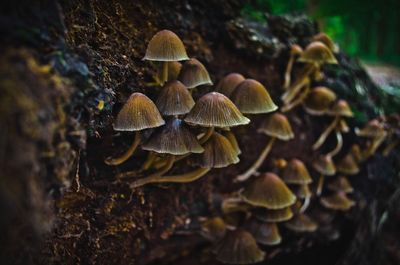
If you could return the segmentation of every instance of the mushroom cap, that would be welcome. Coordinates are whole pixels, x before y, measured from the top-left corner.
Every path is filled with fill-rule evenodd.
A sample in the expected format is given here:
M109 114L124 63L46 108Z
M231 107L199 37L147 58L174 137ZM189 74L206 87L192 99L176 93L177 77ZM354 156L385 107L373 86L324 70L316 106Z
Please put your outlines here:
M305 185L298 185L295 187L293 187L294 193L296 196L296 197L301 199L310 198L312 196L312 192L310 190L309 186L304 184Z
M322 115L326 113L331 107L335 101L336 99L336 94L330 89L329 88L320 86L321 87L316 87L309 93L304 101L303 106L308 113L312 115Z
M354 156L350 153L349 153L343 157L340 161L336 163L336 168L338 172L349 175L354 175L358 174L360 170L359 169L357 162L355 160Z
M231 100L224 95L217 92L210 92L203 96L197 101L195 105L185 118L186 122L191 124L198 125L205 127L230 127L247 124L251 121L242 115L242 114L234 104Z
M353 117L354 115L350 107L347 102L347 101L341 99L337 101L331 109L327 111L328 116L329 115L336 116Z
M256 80L252 79L244 79L235 89L231 95L231 99L241 112L245 114L250 114L269 113L276 110L278 107L274 103L271 98L267 90L261 83Z
M174 32L167 30L163 30L156 33L152 38L148 44L145 56L144 56L143 60L160 61L166 62L169 61L180 61L189 59L186 52L185 48L181 40Z
M332 195L323 197L320 198L320 203L326 208L334 210L341 210L345 211L348 210L355 205L354 201L349 199L344 192L337 192Z
M266 222L281 222L286 221L292 218L293 214L291 207L285 207L285 208L274 210L272 210L264 208L255 208L253 211L254 216L261 221Z
M208 72L204 65L201 62L194 58L189 59L191 60L186 61L183 65L178 77L179 80L189 88L193 88L202 85L212 85L213 83L211 80Z
M295 195L294 195L286 185L276 174L272 173L265 173L252 180L245 188L241 194L243 200L250 204L255 206L264 207L270 209L281 209L289 206L295 203L296 199Z
M293 55L300 55L303 51L302 47L296 44L293 44L290 49L290 53Z
M352 193L354 190L347 178L344 176L339 176L337 177L336 177L329 182L328 181L327 187L329 190L337 192Z
M315 63L320 65L325 64L338 64L338 63L335 57L332 52L326 45L321 42L317 41L314 41L308 45L298 59L299 62L311 63Z
M162 117L154 102L145 95L141 93L136 92L131 95L118 114L114 126L114 130L121 131L138 131L150 128L153 128L161 126L165 124L165 122Z
M263 133L269 136L278 138L279 139L285 141L287 141L294 138L294 134L292 130L291 126L286 116L280 113L273 113L263 121L261 125L258 129L257 132L259 133Z
M238 156L239 155L241 154L241 150L239 145L237 141L237 139L233 132L229 130L224 130L222 134L228 139L234 149Z
M189 91L180 81L175 80L169 82L162 88L156 101L156 104L158 108L163 115L179 115L189 113L195 104L195 103Z
M266 223L254 218L252 218L245 224L244 228L250 232L254 237L257 243L265 245L272 246L280 244L282 240L278 227L275 223Z
M357 144L353 144L350 149L350 151L353 156L355 160L355 161L359 163L360 162L363 160L363 156L360 146Z
M202 223L201 225L202 231L201 235L208 239L214 241L218 240L224 237L227 229L225 221L220 217L216 217L210 218L203 222Z
M302 161L298 159L294 158L294 159L290 160L286 167L284 169L281 177L284 182L288 184L308 184L312 182L312 179L306 167Z
M317 41L321 42L333 52L335 52L337 49L335 44L331 38L325 33L321 32L313 36L313 41Z
M286 227L291 230L297 232L313 232L317 230L318 228L318 224L305 214L297 214L291 219L287 222L285 224Z
M151 135L150 139L144 144L143 143L142 149L159 153L166 153L174 155L181 155L191 153L200 153L204 152L204 148L200 145L196 137L190 130L188 126L181 120L177 118L173 118L168 120L165 126L157 128L155 132Z
M182 67L182 64L180 62L174 61L169 61L171 62L167 62L168 66L168 81L177 80Z
M204 152L196 157L196 160L199 165L204 168L222 168L232 164L235 164L239 162L239 159L237 153L227 138L216 132L214 132L208 141L204 145Z
M265 253L259 248L255 239L250 233L242 229L235 229L237 230L227 232L223 239L219 241L217 245L214 247L213 252L216 253L216 259L221 262L231 264L247 264L256 263L262 261L265 257Z
M337 129L341 132L343 133L347 133L351 130L350 129L346 121L347 120L341 119L340 119L337 125Z
M365 128L360 129L356 128L355 132L357 136L365 137L370 138L374 138L380 136L385 133L384 125L376 119L374 119L370 121L363 127Z
M235 89L241 82L245 80L244 76L238 73L230 73L220 80L220 81L216 87L216 92L218 92L223 94L228 97L230 97L232 93Z
M334 163L332 160L331 156L325 155L320 155L315 159L313 160L312 164L314 169L319 173L323 175L330 176L334 175L336 172L336 168Z

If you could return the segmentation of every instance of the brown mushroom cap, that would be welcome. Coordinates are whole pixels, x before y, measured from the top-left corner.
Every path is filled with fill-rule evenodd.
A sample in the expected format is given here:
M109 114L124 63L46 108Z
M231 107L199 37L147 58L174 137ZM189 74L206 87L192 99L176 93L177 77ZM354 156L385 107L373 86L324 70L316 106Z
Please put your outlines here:
M336 99L336 95L333 91L328 88L324 87L315 87L307 96L303 104L304 107L307 112L312 115L323 115L329 110Z
M356 162L360 163L363 159L363 155L360 147L358 144L353 144L351 147L350 151L354 158Z
M351 193L354 191L354 190L347 178L344 176L338 176L333 179L327 184L327 188L332 191L338 192Z
M153 133L148 141L144 145L143 143L142 149L152 151L159 153L166 153L176 155L181 155L191 153L200 153L205 152L203 148L199 143L196 137L190 130L188 126L181 120L177 118L173 118L167 121L166 125L159 128Z
M295 187L293 187L294 193L296 196L296 197L301 199L310 198L312 196L312 192L310 190L308 185L299 185Z
M239 155L241 154L241 150L237 141L236 137L233 132L229 130L224 130L222 134L228 139L235 151L236 151L237 155Z
M257 243L265 245L272 246L277 245L281 243L282 239L279 232L278 226L274 223L270 223L262 222L254 218L252 219L251 219L245 224L244 228L248 230L254 237Z
M297 214L291 219L287 222L285 224L286 227L291 230L297 232L313 232L317 230L318 226L319 225L315 222L308 216L304 214Z
M313 41L318 41L323 43L324 44L333 52L337 49L335 44L331 38L325 33L321 32L314 36L313 37Z
M355 205L354 201L349 199L344 192L338 192L334 194L329 196L323 197L321 197L320 201L322 205L326 208L336 210L343 210L345 211L349 209Z
M287 141L293 138L294 138L294 134L292 130L291 126L286 116L280 113L274 113L267 117L258 129L257 132L259 133L263 133L269 136L278 138L278 139L282 140Z
M201 224L202 230L202 231L201 235L208 239L214 241L218 240L224 237L226 233L226 224L222 218L220 217L215 217L208 219Z
M314 63L321 65L324 64L338 64L338 63L335 57L332 52L326 45L321 42L317 41L314 41L308 45L304 51L300 56L298 60L299 62Z
M281 222L286 221L292 218L293 214L291 207L285 207L285 208L274 210L272 210L264 208L255 208L253 211L254 216L261 221L266 222Z
M332 176L336 173L336 168L334 163L333 162L331 157L326 155L319 155L313 162L312 164L314 169L319 173L323 175Z
M228 97L230 97L232 93L235 89L241 82L245 80L245 79L242 74L236 73L231 73L227 75L222 79L221 79L216 88L216 92L222 93L223 94Z
M179 81L175 80L169 82L162 88L156 101L156 104L158 108L163 115L179 115L188 113L193 107L195 103L190 93L186 87Z
M330 115L334 116L353 117L354 115L350 107L347 102L347 101L341 99L336 102L332 108L333 109L328 110L327 114Z
M283 170L282 177L283 181L288 184L308 184L312 182L312 179L306 167L302 161L298 159L292 159Z
M290 49L290 53L293 55L300 55L303 51L302 47L296 44L293 44Z
M256 80L252 79L246 79L237 86L231 95L231 99L241 112L245 114L250 114L269 113L276 110L278 107L274 103L271 98L267 90L261 83Z
M183 65L179 75L178 78L185 86L189 88L193 88L202 85L211 85L213 84L209 76L209 74L205 67L201 62L194 58L189 59L191 60L186 61Z
M191 124L198 125L205 127L232 127L234 126L247 124L251 121L248 118L244 117L231 100L224 95L217 92L210 92L200 98L190 112L186 115L185 121Z
M182 64L176 61L171 61L169 62L168 63L168 81L177 80L182 67Z
M374 138L380 136L385 133L385 130L383 124L376 119L373 119L367 123L363 129L360 129L356 128L355 132L357 136L365 137L370 138Z
M155 34L150 41L147 47L146 53L143 59L146 60L167 62L168 61L180 61L189 59L186 52L185 48L181 40L176 34L171 31L167 30L162 30Z
M276 174L272 173L265 173L252 180L245 188L241 194L242 198L248 203L252 205L257 206L264 207L270 209L281 209L289 206L295 203L296 199L295 195L294 195L286 185Z
M336 168L338 172L349 175L354 175L358 174L360 170L354 157L351 153L349 153L343 157L340 161L336 163Z
M204 152L201 154L195 157L197 162L201 167L206 168L220 168L225 167L229 165L238 163L239 159L235 150L227 138L218 133L214 132L208 141L204 145Z
M265 253L259 248L253 236L248 232L242 229L237 229L233 231L228 231L223 239L214 247L213 252L216 253L216 259L221 262L231 264L247 264L256 263L261 261L265 258Z
M153 128L161 126L165 124L165 122L161 116L155 104L146 95L137 92L132 94L122 108L117 116L114 126L114 130L121 131L138 131L150 128Z

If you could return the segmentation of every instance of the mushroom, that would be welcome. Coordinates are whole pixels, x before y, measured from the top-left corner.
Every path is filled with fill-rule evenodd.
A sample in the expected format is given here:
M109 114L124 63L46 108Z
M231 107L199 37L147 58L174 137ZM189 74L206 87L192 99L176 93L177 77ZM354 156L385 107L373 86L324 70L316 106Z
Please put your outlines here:
M156 106L146 95L137 92L132 94L124 105L121 110L117 116L114 126L114 130L119 131L135 131L135 137L133 142L128 150L124 154L119 157L114 158L110 157L105 160L106 165L118 165L124 162L131 157L137 148L140 143L140 131L150 128L155 128L161 126L165 124L165 122L161 116Z
M304 214L296 214L294 217L285 223L285 226L289 229L295 232L313 232L317 230L318 228L318 224L309 217L308 215Z
M309 188L309 185L304 184L302 185L296 185L293 189L294 193L298 199L300 199L304 200L299 210L300 213L304 213L305 211L308 207L310 203L310 200L312 196L312 194Z
M182 68L182 64L176 61L170 61L172 62L167 62L168 66L168 76L167 81L170 81L177 80L180 72Z
M270 246L274 246L280 244L282 240L278 227L276 223L273 223L263 222L254 218L251 219L245 223L244 228L251 233L254 237L257 243L264 245Z
M347 178L348 177L343 176L339 176L337 177L336 177L328 183L327 188L332 191L337 192L352 193L354 190Z
M237 73L230 73L223 78L221 79L216 88L216 92L217 92L221 93L230 98L231 94L240 83L246 79L241 74Z
M334 103L336 99L336 94L330 89L326 87L319 86L312 89L312 91L308 94L303 103L303 107L307 113L311 114L312 115L322 115L326 114L329 109L331 108Z
M354 158L357 163L358 163L362 162L363 158L363 154L359 145L357 144L353 144L350 149L350 151Z
M257 131L258 133L262 133L271 137L268 143L261 153L259 157L247 171L236 177L235 181L245 181L255 173L262 164L270 151L274 143L276 138L285 141L287 141L294 138L294 134L287 118L282 114L278 113L274 113L265 120Z
M271 98L267 90L261 83L256 80L252 79L245 79L236 87L231 96L233 102L243 114L252 114L269 113L275 111L278 107L274 103Z
M225 236L227 230L227 226L225 222L222 218L217 216L218 217L213 217L206 220L201 223L201 232L200 232L202 236L211 241L217 241L221 239Z
M337 171L338 172L349 175L354 175L358 174L360 170L354 157L351 153L349 153L343 157L340 161L336 163L336 167Z
M368 143L366 150L363 151L363 160L367 159L370 156L376 152L376 151L385 139L387 135L387 133L382 123L376 119L373 119L367 123L363 129L359 129L357 127L355 130L356 135L361 137L365 137L371 139L371 142Z
M222 263L235 264L250 264L260 262L265 259L265 253L258 246L253 236L248 232L240 228L232 231L227 231L225 237L217 243L213 250L216 255L216 259Z
M207 71L203 64L196 59L192 58L190 60L186 61L183 65L179 75L178 78L186 87L190 88L194 88L201 85L212 85L213 83L211 80Z
M260 221L267 222L275 222L273 223L286 221L292 218L293 214L291 207L287 207L280 209L273 210L259 207L255 208L252 212L255 218L259 219Z
M319 196L322 192L322 190L324 182L324 176L332 176L336 174L336 168L333 162L331 157L327 155L319 155L313 162L312 164L314 169L319 173L320 173L320 177L318 181L316 195Z
M241 194L244 201L254 206L263 207L270 209L281 209L289 206L295 203L296 199L295 195L294 195L286 185L276 174L272 173L264 173L250 182L244 189Z
M339 50L337 46L329 36L325 33L321 32L313 36L312 40L321 42L327 46L331 51L335 53Z
M194 107L195 103L188 89L179 81L175 80L176 81L170 81L162 88L156 101L156 104L160 112L164 115L179 115L186 114Z
M303 51L303 50L299 45L295 44L293 44L290 49L290 55L287 66L285 72L284 76L284 80L283 89L286 90L289 88L291 80L291 73L296 56L300 56Z
M222 133L222 135L226 137L229 141L237 154L240 155L241 153L241 151L238 143L236 138L234 134L231 130L224 130Z
M162 71L160 75L159 80L161 85L167 81L168 77L168 62L176 61L189 60L185 48L181 40L176 34L171 31L167 30L162 30L155 34L152 38L148 44L145 56L144 56L143 60L155 61L162 62Z
M349 199L344 192L338 192L329 196L323 197L321 197L320 202L324 207L329 209L336 210L341 210L346 211L348 210L355 205L354 201Z

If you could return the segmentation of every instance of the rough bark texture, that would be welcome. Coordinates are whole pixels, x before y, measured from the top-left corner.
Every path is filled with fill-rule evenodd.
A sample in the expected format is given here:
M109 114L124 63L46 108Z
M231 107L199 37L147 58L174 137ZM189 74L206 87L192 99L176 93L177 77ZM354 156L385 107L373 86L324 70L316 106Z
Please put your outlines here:
M267 16L268 24L259 24L239 17L243 1L107 1L75 0L71 1L24 1L18 4L4 4L1 12L0 97L0 194L1 264L218 264L210 252L210 244L198 235L198 217L218 215L220 199L241 187L231 180L253 162L268 139L255 133L262 117L253 116L251 126L235 129L242 151L241 164L213 171L194 183L181 185L153 185L131 191L125 181L115 182L115 173L136 168L145 160L145 152L139 152L127 163L118 167L110 167L102 163L107 156L119 153L130 144L133 135L128 133L117 134L112 129L113 118L131 93L137 91L143 92L155 99L157 88L145 87L155 73L150 63L142 61L147 42L160 29L170 29L181 37L190 56L200 59L206 66L215 82L229 72L237 72L260 81L267 86L275 101L279 102L283 73L288 56L288 45L295 43L305 45L318 29L305 15ZM271 259L267 264L400 264L399 239L400 203L398 185L399 156L395 153L388 157L377 156L367 161L359 174L351 179L356 191L357 206L346 214L326 212L328 223L319 232L309 235L294 235L282 230L284 241L280 247L266 249ZM384 109L382 96L357 61L339 54L340 67L323 68L327 78L319 84L331 87L338 95L351 103L359 118L350 122L352 128L378 114L376 110ZM313 118L298 109L290 113L289 118L298 137L296 141L276 144L270 157L301 158L308 164L314 154L310 147L330 118ZM345 150L358 139L351 133L345 137ZM194 93L195 99L213 88L200 86ZM183 160L174 172L183 172L191 168ZM316 201L310 211L319 216L321 209ZM336 142L330 139L325 151L330 149ZM270 159L261 169L270 170Z

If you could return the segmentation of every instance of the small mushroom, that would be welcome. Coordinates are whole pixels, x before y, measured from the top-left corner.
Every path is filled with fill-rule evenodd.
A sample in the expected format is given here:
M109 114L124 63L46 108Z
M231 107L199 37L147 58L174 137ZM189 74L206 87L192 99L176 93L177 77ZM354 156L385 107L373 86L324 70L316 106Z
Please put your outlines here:
M300 199L304 200L299 210L300 213L304 213L308 207L310 203L310 200L312 196L312 193L309 188L309 185L304 184L302 185L298 185L294 187L293 188L294 193L298 199L298 200Z
M337 192L352 193L354 190L347 178L348 177L343 176L339 176L337 177L336 177L328 183L327 188L332 191Z
M278 107L274 103L271 98L267 90L261 83L256 80L252 79L245 79L236 87L231 96L233 102L243 114L252 114L269 113L275 111Z
M371 139L371 142L368 143L366 150L363 150L363 160L367 159L370 156L376 152L376 151L383 142L387 136L387 133L382 123L376 119L373 119L367 123L363 129L359 129L357 128L356 127L355 132L357 136L363 137Z
M238 155L242 154L238 143L236 138L234 134L231 130L224 130L222 133L222 135L226 137L228 139L232 146L235 150Z
M327 113L334 103L336 99L336 94L330 89L326 87L320 87L315 87L307 96L303 103L303 107L307 113L311 114L312 115L323 115Z
M264 245L270 246L274 246L280 244L282 240L278 227L276 223L271 223L263 222L257 219L253 218L244 224L244 228L251 233L254 237L257 243Z
M287 141L294 138L294 134L287 118L282 114L278 113L274 113L265 120L257 131L258 133L262 133L271 137L268 143L261 153L259 157L247 171L236 177L235 181L241 182L246 180L254 174L262 164L270 151L276 139L282 140L283 141Z
M309 217L308 215L304 214L296 214L294 217L285 223L285 226L289 229L295 232L313 232L317 230L318 228L318 224Z
M106 165L117 165L121 164L131 157L137 148L140 143L140 131L150 128L155 128L161 126L165 124L165 122L161 116L155 104L145 95L141 93L133 93L126 102L117 116L114 126L114 130L119 131L135 131L135 137L133 142L128 150L124 154L119 157L115 158L110 157L105 160Z
M293 214L291 207L287 207L280 209L273 210L259 207L260 208L255 208L252 212L255 218L259 219L260 221L267 222L275 222L273 223L286 221L292 218Z
M289 88L291 81L291 73L296 56L300 56L303 51L303 50L299 45L295 44L291 46L290 51L290 55L287 66L285 72L284 76L284 80L283 89L286 90Z
M332 176L336 174L336 168L334 163L333 162L331 157L326 155L319 155L313 162L312 164L314 169L319 173L320 173L320 177L318 181L317 189L316 193L318 197L322 192L322 190L324 182L324 176Z
M284 169L282 175L282 179L285 183L289 184L306 185L312 183L312 179L306 167L302 161L298 159L294 158L295 159L290 160L287 165Z
M199 61L197 59L191 58L190 60L186 61L183 65L179 75L178 78L186 87L190 88L194 88L201 85L212 85L213 83L210 78L208 72L203 64Z
M320 202L324 207L329 209L336 210L341 210L346 211L348 210L355 205L354 201L349 199L344 192L338 192L329 196L323 197L321 197Z
M295 195L294 195L286 185L276 174L272 173L264 173L258 177L253 180L246 186L241 194L243 200L250 204L255 206L264 207L268 209L281 209L289 206L295 203L296 199Z
M357 163L358 163L362 162L363 158L363 154L359 145L357 144L353 144L350 149L350 151L354 158Z
M156 101L156 104L160 112L164 115L179 115L186 114L194 107L195 103L190 93L186 87L179 81L175 80L176 81L170 81L162 88Z
M240 228L233 231L228 231L223 239L218 242L213 251L216 255L216 259L222 263L233 264L250 264L260 262L265 259L265 253L258 246L256 241L252 235L248 232Z
M174 61L170 61L172 62L167 62L168 66L168 76L167 81L170 81L177 80L180 72L182 68L182 64L180 62Z
M225 236L227 230L227 226L225 222L222 218L217 216L218 217L213 217L206 220L201 223L201 235L207 239L215 242L221 239Z
M354 175L358 174L360 170L354 157L351 153L349 153L343 157L340 161L336 163L336 166L337 172L349 175Z
M222 79L221 79L216 88L216 92L217 92L221 93L230 98L232 93L235 89L241 82L245 80L245 79L242 74L236 73L231 73L227 75Z
M176 34L171 31L167 30L162 30L155 34L152 38L148 44L145 55L143 60L156 61L163 63L162 71L159 80L162 86L167 80L168 78L168 62L175 61L189 60L185 48L181 40Z
M338 52L338 48L337 46L329 36L325 33L321 32L313 36L312 40L321 42L327 46L331 51L335 53Z

